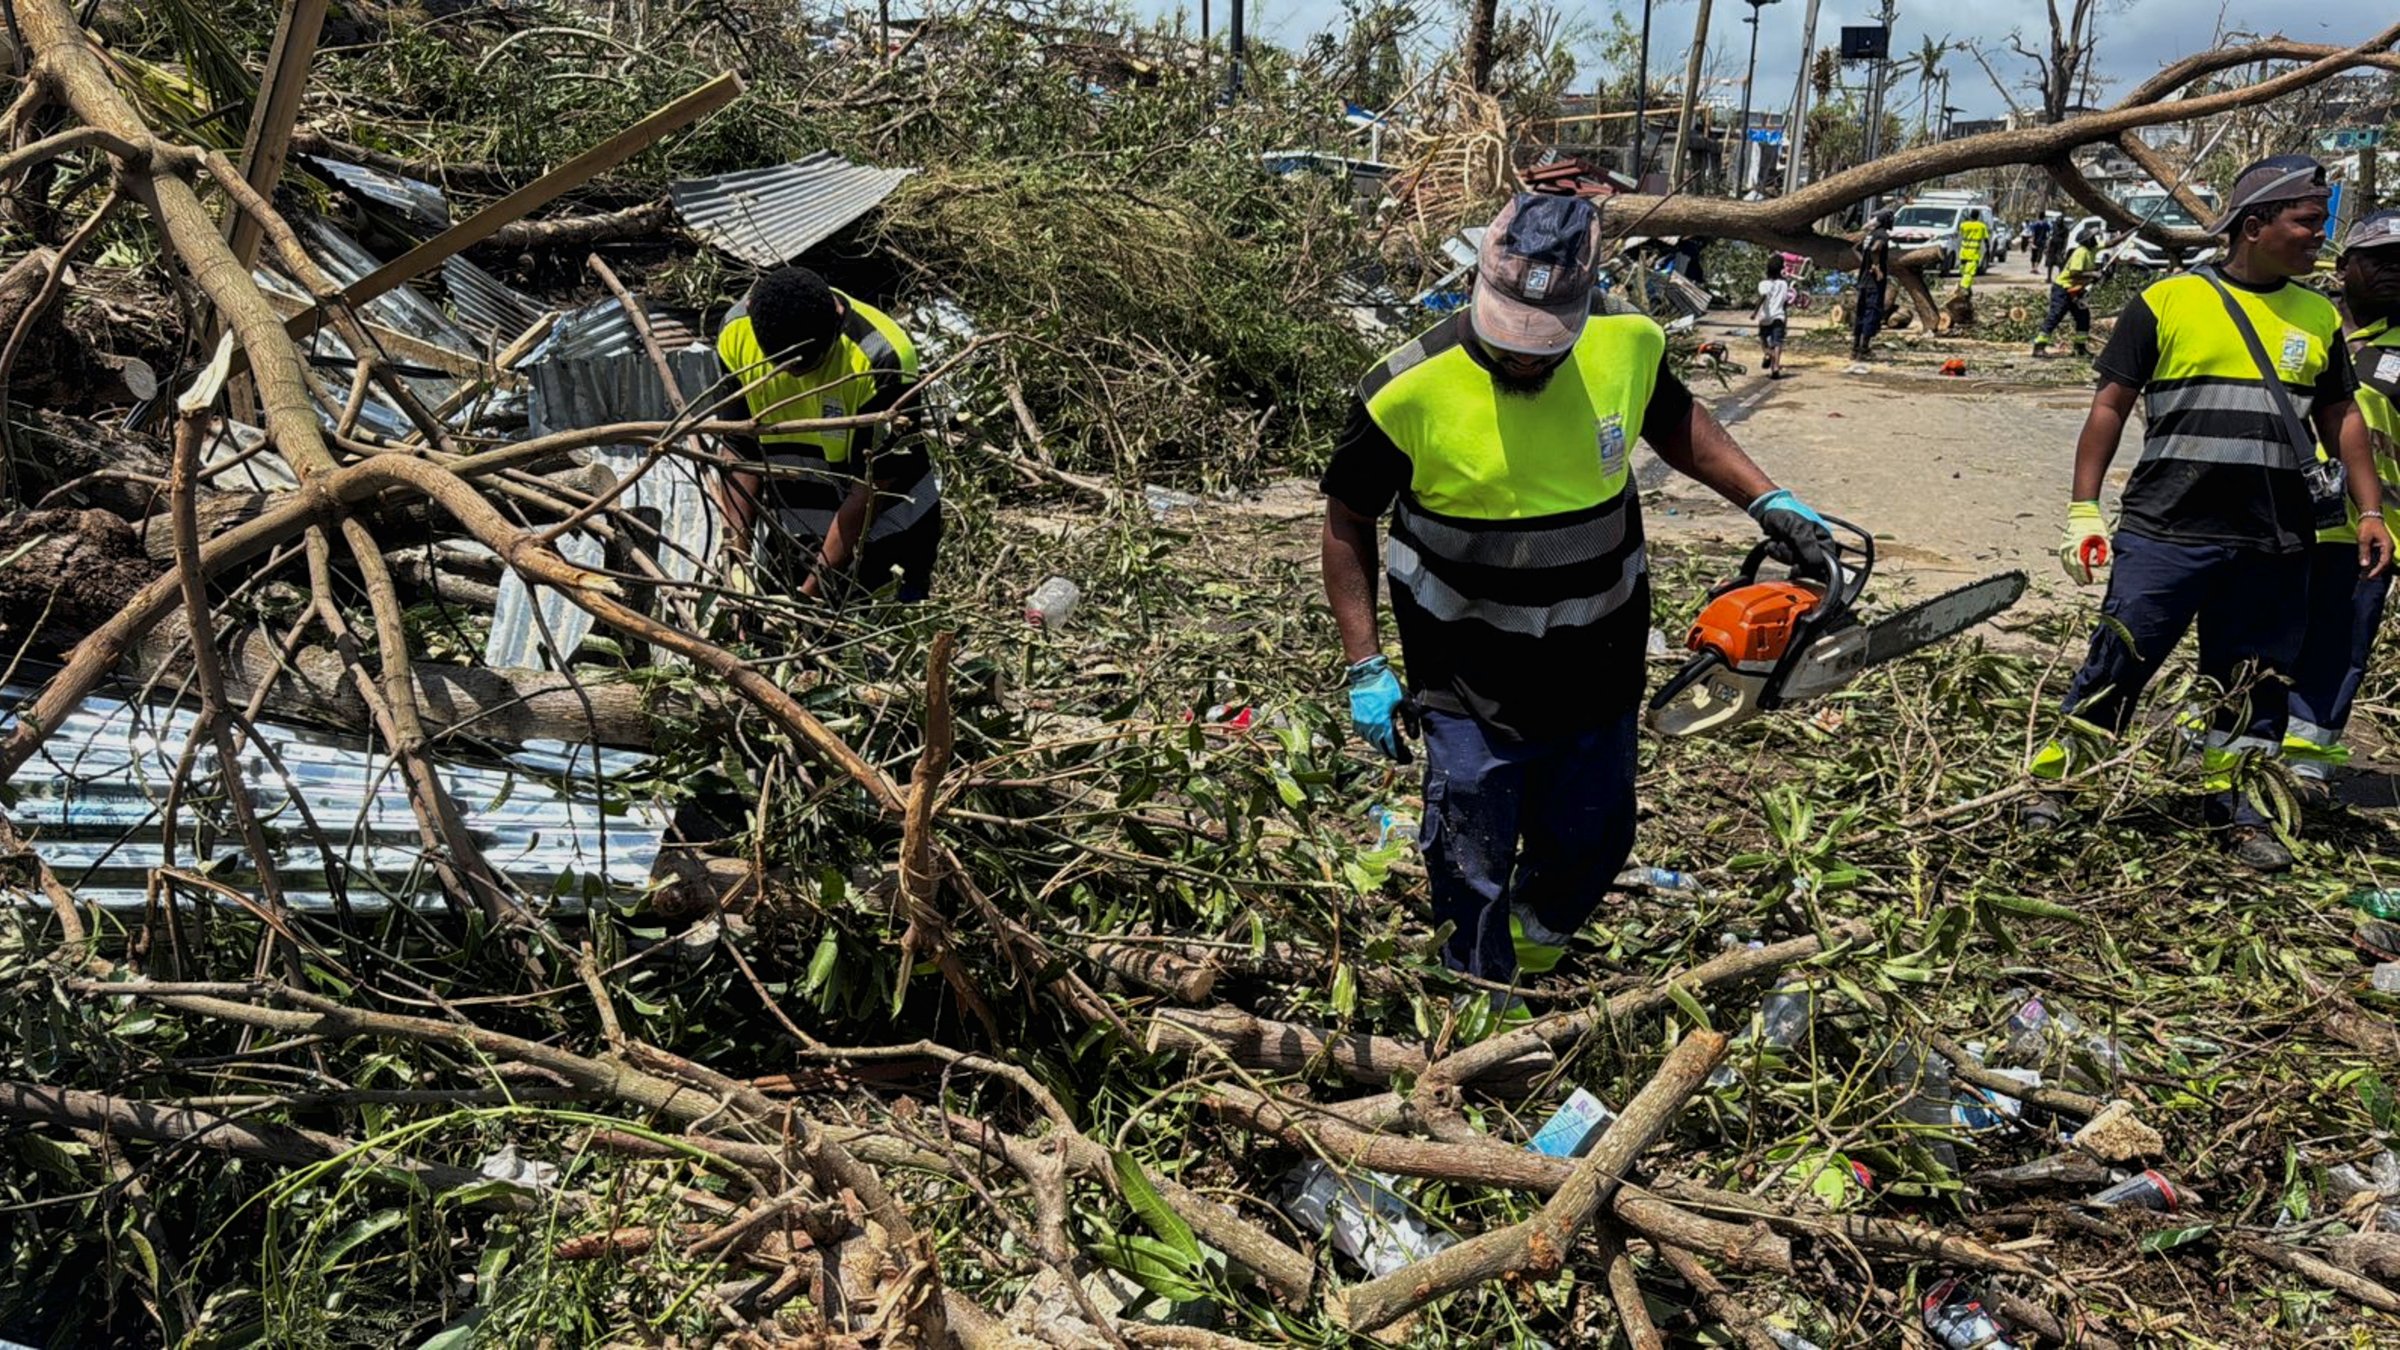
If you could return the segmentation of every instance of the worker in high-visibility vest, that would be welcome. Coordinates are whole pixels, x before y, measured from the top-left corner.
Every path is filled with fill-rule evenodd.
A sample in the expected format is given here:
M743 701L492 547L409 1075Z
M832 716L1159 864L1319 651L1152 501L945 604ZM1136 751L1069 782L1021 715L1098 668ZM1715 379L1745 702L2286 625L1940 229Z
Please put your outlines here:
M2379 631L2391 583L2391 574L2370 575L2358 565L2358 510L2353 503L2345 525L2320 531L2312 559L2308 632L2292 682L2291 713L2283 748L2295 777L2308 784L2328 785L2334 769L2349 762L2342 736ZM2357 406L2367 428L2377 477L2387 500L2400 493L2400 325L2400 210L2383 210L2356 222L2341 254L2338 273L2352 363L2358 379Z
M2224 694L2210 713L2203 756L2206 819L2233 860L2261 872L2288 869L2293 856L2238 779L2245 758L2280 756L2290 713L2288 686L2306 638L2310 569L2320 505L2313 487L2314 444L2286 424L2283 402L2341 457L2359 519L2354 566L2369 579L2387 571L2394 548L2335 306L2294 279L2311 275L2324 240L2329 195L2323 166L2304 155L2259 160L2237 178L2215 232L2227 236L2228 262L2156 281L2126 306L2097 365L2101 382L2080 437L2060 557L2069 577L2084 585L2105 574L2108 588L2089 655L2067 689L2064 712L2122 735L2144 687L2195 622L2199 630L2198 671ZM2098 499L2135 401L2144 403L2144 450L2122 495L2122 522L2112 538ZM2057 782L2078 769L2067 746L2053 741L2030 765L2034 777ZM2021 811L2027 826L2055 827L2065 812L2061 798L2041 793Z
M1959 224L1960 239L1958 261L1961 269L1960 290L1969 292L1981 267L1989 241L1990 227L1980 216L1969 214Z

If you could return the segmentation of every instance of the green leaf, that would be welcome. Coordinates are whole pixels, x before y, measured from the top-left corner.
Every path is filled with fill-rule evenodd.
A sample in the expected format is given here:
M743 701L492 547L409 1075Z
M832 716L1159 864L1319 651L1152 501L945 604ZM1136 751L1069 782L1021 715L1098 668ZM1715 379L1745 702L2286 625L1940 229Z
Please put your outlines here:
M409 1218L409 1210L396 1208L382 1211L347 1225L326 1249L319 1261L319 1270L329 1272L335 1269L351 1251L382 1233L405 1224Z
M839 951L839 929L828 927L819 942L809 964L803 986L803 993L813 996L825 987L835 972Z
M2217 1226L2213 1223L2200 1223L2192 1225L2154 1231L2143 1235L2138 1244L2140 1250L2147 1253L2161 1253L2194 1243L2211 1234Z
M1148 1178L1139 1160L1130 1151L1116 1150L1111 1153L1112 1171L1120 1193L1133 1210L1154 1233L1193 1268L1201 1267L1204 1260L1198 1240L1188 1224L1171 1208Z
M1096 1254L1106 1264L1129 1277L1145 1289L1174 1303L1194 1303L1210 1298L1211 1290L1196 1278L1198 1267L1173 1247L1143 1235L1118 1233L1104 1235L1098 1240Z
M1335 1013L1347 1018L1355 1013L1357 1001L1357 985L1350 964L1346 962L1337 965L1332 985L1331 1000Z
M2072 908L2052 902L2026 897L1994 894L1982 897L1984 903L2003 910L2030 916L2057 919L2080 923L2088 922L2086 916Z
M471 1311L457 1321L427 1339L418 1346L416 1350L468 1350L474 1341L474 1334L486 1315L485 1309L478 1308Z
M1698 1027L1705 1030L1713 1030L1713 1026L1705 1009L1687 987L1679 981L1671 981L1667 986L1667 993L1676 1006Z

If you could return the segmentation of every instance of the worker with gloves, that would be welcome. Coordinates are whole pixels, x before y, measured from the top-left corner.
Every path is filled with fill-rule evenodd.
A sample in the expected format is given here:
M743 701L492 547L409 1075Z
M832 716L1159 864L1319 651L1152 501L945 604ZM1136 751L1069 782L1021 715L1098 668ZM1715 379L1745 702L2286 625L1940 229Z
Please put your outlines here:
M757 471L728 474L723 504L728 552L736 566L748 567L762 517L769 537L785 543L769 561L791 563L798 594L810 596L893 585L900 600L921 600L928 594L943 528L939 479L920 438L890 438L882 425L780 430L775 424L869 415L890 410L918 380L919 359L910 337L887 315L833 288L811 269L788 265L760 278L722 326L717 343L721 363L741 385L750 416L762 428L754 438L735 438L735 448L774 472L764 480Z
M1960 239L1958 261L1961 269L1960 290L1969 292L1982 265L1990 234L1990 225L1979 216L1969 214L1958 225Z
M2121 734L2140 692L2197 619L2200 671L2227 692L2211 719L2203 754L2208 819L2235 860L2264 872L2287 868L2292 857L2235 779L2241 757L2280 753L2289 709L2286 681L2297 666L2305 636L2311 548L2321 519L2340 519L2343 486L2316 464L2316 440L2336 449L2359 515L2355 564L2364 577L2381 578L2393 555L2366 429L2353 396L2355 381L2333 304L2291 280L2311 273L2324 239L2328 197L2324 168L2306 155L2261 159L2239 175L2215 232L2228 237L2228 262L2155 282L2124 310L2098 364L2101 382L2080 437L2061 560L2071 579L2085 584L2106 574L2103 621L2065 696L2065 712ZM2121 526L2111 538L2100 510L2101 484L2137 397L2146 405L2144 451L2123 493ZM2031 772L2054 782L2073 769L2067 749L2054 741L2037 755ZM2045 793L2023 812L2030 826L2056 825L2064 805Z
M2079 357L2088 355L2088 341L2092 323L2087 293L2101 275L2095 247L2096 231L2088 229L2078 235L2051 282L2047 316L2033 344L2032 354L2037 357L2047 356L2052 334L2066 318L2072 317L2075 329L2074 354ZM2062 221L2058 227L2062 235L2068 226Z
M1629 448L1645 438L1668 464L1749 510L1782 560L1823 573L1832 542L1818 515L1770 481L1668 368L1663 331L1644 315L1591 315L1601 222L1588 199L1523 193L1502 209L1483 239L1471 303L1391 353L1367 372L1321 487L1327 499L1321 551L1325 586L1345 651L1352 727L1361 739L1395 760L1420 724L1425 756L1423 848L1436 918L1451 928L1442 956L1450 968L1496 983L1553 967L1627 859L1635 836L1636 715L1643 696L1650 615L1647 561ZM1377 520L1393 514L1385 561L1408 687L1384 654L1377 608Z
M2323 788L2349 756L2341 738L2378 633L2391 583L2390 574L2368 575L2359 564L2357 506L2340 526L2319 530L2311 564L2308 630L2292 680L2290 721L2282 744L2295 777ZM2366 426L2376 477L2387 498L2400 488L2400 330L2400 210L2381 210L2355 223L2340 257L2338 275L2361 417Z

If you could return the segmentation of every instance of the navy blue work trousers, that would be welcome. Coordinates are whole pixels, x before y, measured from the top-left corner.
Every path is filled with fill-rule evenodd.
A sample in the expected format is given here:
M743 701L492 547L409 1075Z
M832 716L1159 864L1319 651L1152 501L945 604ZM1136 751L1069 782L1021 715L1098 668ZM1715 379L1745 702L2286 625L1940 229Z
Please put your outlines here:
M1594 730L1542 740L1512 741L1495 736L1473 718L1428 710L1422 715L1426 766L1424 819L1420 838L1436 920L1455 925L1442 954L1449 968L1494 981L1509 982L1517 969L1508 920L1512 905L1527 908L1545 928L1571 934L1590 917L1631 852L1635 832L1636 718L1632 711Z
M2292 679L2290 732L2318 746L2331 747L2339 742L2367 668L2392 583L2390 572L2371 581L2362 576L2355 542L2320 543L2312 550L2307 633Z
M2232 690L2247 671L2256 673L2246 699L2229 697L2213 714L2208 744L2218 750L2279 753L2289 716L2288 676L2296 668L2307 631L2308 553L2277 553L2234 545L2178 543L2120 530L2113 539L2114 557L2099 625L2085 663L2071 681L2064 708L2078 717L2122 733L2130 723L2139 695L2196 620L2199 632L2198 672ZM2263 818L2239 791L2220 791L2209 796L2208 817L2211 824L2260 824Z

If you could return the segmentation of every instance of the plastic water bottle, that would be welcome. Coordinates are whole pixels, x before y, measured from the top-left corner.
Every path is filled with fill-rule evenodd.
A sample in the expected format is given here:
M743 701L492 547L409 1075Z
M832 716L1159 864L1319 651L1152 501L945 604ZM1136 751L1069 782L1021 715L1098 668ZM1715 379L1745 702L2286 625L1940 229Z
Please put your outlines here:
M2086 1199L2085 1204L2102 1208L2128 1206L2171 1212L2178 1208L2179 1196L2171 1181L2156 1170L2145 1170Z
M1895 1048L1888 1079L1892 1087L1907 1094L1900 1113L1903 1119L1923 1128L1916 1134L1941 1168L1951 1173L1957 1170L1956 1148L1943 1135L1954 1123L1950 1084L1950 1063L1940 1055L1920 1049L1914 1042L1902 1039Z
M1670 869L1634 865L1621 872L1615 881L1619 889L1642 889L1701 892L1705 889L1697 878L1687 873Z
M1926 1293L1921 1306L1925 1326L1936 1342L1952 1350L2017 1350L2016 1344L2007 1338L2007 1330L1983 1308L1979 1300L1954 1277L1944 1280Z
M1051 576L1040 584L1026 599L1024 610L1027 621L1046 630L1057 630L1065 625L1080 599L1081 589L1073 580L1059 576Z
M1431 1231L1416 1208L1394 1189L1398 1179L1377 1172L1345 1175L1321 1160L1311 1160L1294 1169L1284 1180L1284 1212L1309 1231L1330 1237L1336 1249L1355 1260L1373 1277L1381 1277L1454 1244L1454 1238Z

